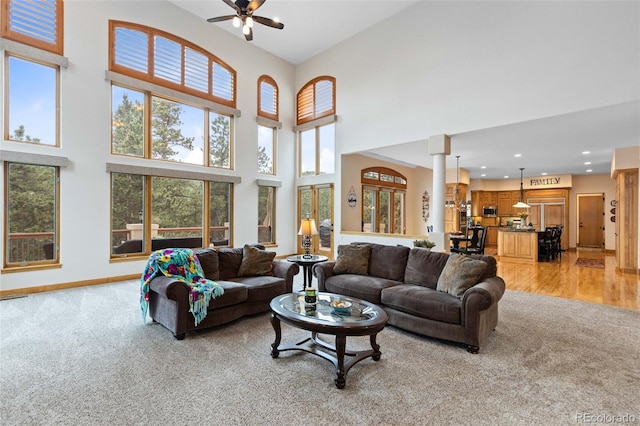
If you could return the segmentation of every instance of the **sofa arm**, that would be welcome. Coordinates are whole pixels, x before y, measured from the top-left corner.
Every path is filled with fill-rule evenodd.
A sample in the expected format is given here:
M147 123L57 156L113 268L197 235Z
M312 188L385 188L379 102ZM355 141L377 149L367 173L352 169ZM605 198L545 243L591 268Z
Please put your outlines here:
M324 283L326 279L327 279L333 275L333 268L335 264L335 261L330 261L326 262L315 264L312 270L313 271L313 275L317 278L318 282L318 291L326 291Z
M159 275L152 279L149 285L151 290L163 297L167 299L183 302L187 302L188 307L189 293L189 287L183 282L163 275Z
M286 292L292 292L293 286L294 276L298 274L300 269L298 264L284 260L274 260L272 264L272 269L273 275L277 277L284 278L286 283Z
M498 302L502 297L506 288L504 280L500 277L496 277L487 278L487 279L473 286L466 291L463 296L462 301L463 310L483 311L487 309Z

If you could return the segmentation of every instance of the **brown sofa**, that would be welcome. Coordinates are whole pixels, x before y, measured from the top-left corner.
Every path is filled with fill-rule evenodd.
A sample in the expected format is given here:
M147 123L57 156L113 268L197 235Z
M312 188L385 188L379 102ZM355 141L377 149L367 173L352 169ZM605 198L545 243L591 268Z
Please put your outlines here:
M362 243L352 243L358 245L366 244L371 246L366 275L347 273L334 274L334 261L314 265L313 271L318 280L318 290L356 297L383 306L389 317L388 324L423 335L466 344L468 352L477 353L480 346L498 323L498 303L505 291L505 284L502 278L498 277L496 260L492 256L474 255L469 257L488 263L476 284L467 289L460 297L436 289L439 278L450 255L445 253L433 252L427 249Z
M272 275L238 276L243 259L243 248L203 248L194 250L203 269L206 278L217 282L224 290L224 294L210 301L206 317L196 326L193 315L189 309L189 288L185 283L163 276L156 277L149 283L149 314L154 321L159 323L171 331L178 340L184 339L186 333L227 323L246 315L268 311L271 299L281 294L292 292L293 280L299 269L299 265L283 260L272 260Z

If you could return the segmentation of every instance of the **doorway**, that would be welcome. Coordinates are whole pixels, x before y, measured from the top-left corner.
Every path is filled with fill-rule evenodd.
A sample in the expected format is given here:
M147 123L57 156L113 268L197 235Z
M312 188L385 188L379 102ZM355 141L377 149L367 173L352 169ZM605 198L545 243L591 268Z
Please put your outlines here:
M592 247L604 249L604 194L601 193L597 194L586 194L577 196L578 206L578 215L577 220L578 224L577 243L577 247Z
M318 234L312 237L311 253L320 254L326 256L333 260L333 184L306 186L298 188L298 224L304 218L310 218L315 219ZM298 253L304 252L301 236L298 240Z

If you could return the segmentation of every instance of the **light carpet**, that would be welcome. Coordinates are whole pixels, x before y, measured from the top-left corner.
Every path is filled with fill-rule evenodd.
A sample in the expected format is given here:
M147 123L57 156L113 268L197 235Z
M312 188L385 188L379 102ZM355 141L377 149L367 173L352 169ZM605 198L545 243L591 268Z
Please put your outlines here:
M501 300L499 325L476 356L469 353L460 345L422 337L388 326L377 336L383 356L379 362L367 359L350 369L344 390L335 388L333 365L314 355L289 351L272 360L270 350L274 335L267 313L249 317L215 329L188 335L184 341L176 341L170 332L157 324L142 322L138 303L139 282L130 281L31 295L25 298L0 301L0 422L5 425L59 424L64 425L180 425L203 424L228 425L352 425L375 424L400 425L446 424L493 425L536 424L574 424L582 416L628 416L640 423L640 311L510 291ZM283 324L283 342L303 337L303 332ZM367 347L367 339L349 339L348 346Z

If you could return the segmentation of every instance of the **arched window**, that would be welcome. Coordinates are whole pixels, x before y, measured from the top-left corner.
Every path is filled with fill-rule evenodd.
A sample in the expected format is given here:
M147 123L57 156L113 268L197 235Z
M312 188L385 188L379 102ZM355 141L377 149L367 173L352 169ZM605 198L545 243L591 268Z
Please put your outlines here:
M236 71L217 57L192 43L171 34L146 26L118 21L110 21L109 69L116 72L206 99L227 106L236 108Z
M1 36L5 38L61 55L63 54L63 0L57 0L2 0L2 25Z
M263 117L277 121L279 121L279 96L278 87L274 79L266 75L261 75L258 80L258 110L257 115Z
M407 181L406 177L394 170L382 167L374 167L361 170L362 194L362 220L363 232L373 232L399 234L405 234L405 198L407 186Z
M298 126L304 123L335 114L336 113L335 98L335 78L328 76L320 76L308 82L297 94L297 124Z

